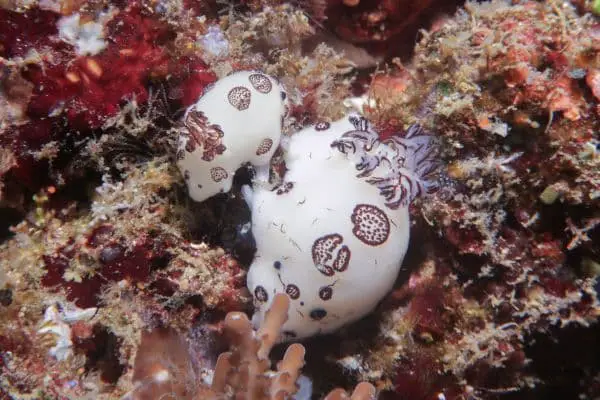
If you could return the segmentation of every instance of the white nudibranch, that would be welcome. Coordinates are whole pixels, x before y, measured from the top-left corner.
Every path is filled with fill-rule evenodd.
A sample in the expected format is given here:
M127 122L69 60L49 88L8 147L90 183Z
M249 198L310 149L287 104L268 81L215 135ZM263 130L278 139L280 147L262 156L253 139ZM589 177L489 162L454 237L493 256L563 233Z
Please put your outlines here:
M287 94L276 79L260 72L242 71L232 74L218 81L193 105L186 110L180 130L177 156L177 163L186 181L190 196L197 201L202 201L221 192L229 192L235 171L244 164L249 163L256 167L268 166L272 156L279 144L283 118L287 112Z
M287 170L283 183L274 188L268 188L265 182L255 185L250 197L253 232L258 250L247 277L248 287L253 294L256 310L253 320L259 325L276 292L286 292L292 300L288 321L283 325L284 340L299 339L322 333L331 332L368 314L393 287L409 242L409 203L417 195L431 190L435 184L430 180L437 170L437 158L433 138L415 124L404 135L382 140L370 127L366 119L358 115L351 115L333 123L320 123L295 134L290 138L284 157Z
M289 317L283 328L284 340L299 339L335 330L368 315L391 289L399 272L409 241L409 204L413 198L432 189L438 164L437 147L432 136L415 124L404 133L382 140L362 116L354 113L334 123L322 122L292 135L282 144L286 173L275 187L264 172L280 140L282 120L287 107L281 93L285 93L275 79L256 72L239 72L221 80L186 112L177 159L193 199L200 201L231 188L233 173L243 164L250 163L261 168L251 187L244 187L244 195L251 209L252 230L257 250L247 276L247 285L253 295L256 311L252 320L257 326L262 321L276 293L285 292L291 299Z

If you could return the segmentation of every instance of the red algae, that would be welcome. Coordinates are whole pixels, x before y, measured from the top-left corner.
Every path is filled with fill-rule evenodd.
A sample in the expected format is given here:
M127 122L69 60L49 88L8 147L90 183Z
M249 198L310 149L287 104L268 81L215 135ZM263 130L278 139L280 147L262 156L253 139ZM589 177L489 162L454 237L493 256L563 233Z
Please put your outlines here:
M25 13L14 12L4 9L0 9L0 18L3 22L0 32L0 37L2 44L0 51L2 57L7 59L15 57L20 57L25 58L31 50L38 50L51 48L57 45L51 38L58 33L57 23L61 15L50 11L35 8ZM65 48L69 46L58 43L59 48Z
M427 28L435 24L436 19L448 12L452 12L463 2L459 1L447 1L429 0L416 2L408 1L396 1L324 0L304 2L304 6L310 16L347 42L364 46L374 53L383 54L389 57L400 56L407 57L413 50L414 39L417 35L418 29Z
M147 80L151 78L165 76L168 71L168 56L161 45L168 39L169 33L167 25L141 15L140 7L132 6L118 13L106 26L107 35L111 40L111 44L97 56L77 57L71 49L54 49L52 64L28 68L26 77L37 86L29 107L29 112L32 117L42 118L61 110L74 128L96 128L102 126L107 119L117 114L122 101L135 98L139 103L144 103L148 100ZM46 35L54 33L48 31Z
M48 287L62 286L66 288L68 300L73 301L78 307L85 308L97 306L99 301L98 297L102 286L108 283L126 280L133 284L148 281L152 265L167 254L159 249L160 243L143 238L131 248L127 248L117 243L106 243L97 246L99 250L98 257L100 268L84 278L66 279L65 272L69 266L71 258L80 256L72 250L68 252L59 252L58 256L46 258L46 273L42 279L42 284ZM84 253L79 257L85 257Z
M182 91L180 100L183 107L187 107L196 102L199 97L204 93L205 89L217 79L216 75L208 69L207 65L200 60L195 59L191 57L182 57L180 61L183 69L187 71L185 80L179 85Z
M79 140L89 136L119 114L126 103L132 101L141 106L148 103L151 84L159 84L167 79L181 86L170 91L181 92L180 101L188 105L215 77L201 60L168 47L178 34L170 24L143 10L142 3L134 2L122 9L110 8L111 17L103 28L106 38L106 48L95 55L79 55L71 44L60 39L58 28L59 20L65 17L55 12L33 8L25 12L0 10L3 22L0 32L3 44L0 53L3 58L15 60L9 66L11 73L32 87L31 95L22 97L19 105L24 111L20 114L21 125L7 130L1 139L2 144L11 147L18 161L17 166L7 180L26 179L31 190L36 190L43 181L43 174L33 174L34 169L48 169L45 165L36 161L28 154L30 150L39 151L46 146L58 146L75 132ZM4 80L3 85L16 93L15 84Z

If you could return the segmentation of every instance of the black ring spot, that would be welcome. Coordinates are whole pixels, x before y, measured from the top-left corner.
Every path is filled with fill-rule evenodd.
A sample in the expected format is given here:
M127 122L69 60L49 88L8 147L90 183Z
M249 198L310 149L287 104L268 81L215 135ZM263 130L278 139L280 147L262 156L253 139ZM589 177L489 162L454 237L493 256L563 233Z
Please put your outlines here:
M321 308L316 308L318 309L313 309L310 313L310 318L317 321L322 319L326 317L327 313L326 310L325 310Z
M266 290L261 286L257 286L255 289L254 294L256 299L260 302L266 302L268 299L268 294Z

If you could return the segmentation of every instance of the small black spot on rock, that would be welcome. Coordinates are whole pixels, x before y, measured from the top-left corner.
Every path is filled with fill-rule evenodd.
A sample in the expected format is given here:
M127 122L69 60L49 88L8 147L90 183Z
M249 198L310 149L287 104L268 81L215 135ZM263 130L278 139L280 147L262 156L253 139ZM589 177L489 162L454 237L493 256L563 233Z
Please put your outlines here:
M12 302L12 290L8 288L0 290L0 303L4 306L9 306Z

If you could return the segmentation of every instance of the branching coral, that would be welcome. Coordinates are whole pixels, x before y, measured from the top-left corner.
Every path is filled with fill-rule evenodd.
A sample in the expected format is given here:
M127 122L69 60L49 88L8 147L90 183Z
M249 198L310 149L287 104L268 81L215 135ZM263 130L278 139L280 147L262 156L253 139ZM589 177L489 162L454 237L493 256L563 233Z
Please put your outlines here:
M290 300L286 294L277 294L259 329L254 333L246 315L241 313L229 313L225 319L224 328L232 342L233 351L220 355L215 368L215 373L211 389L217 393L225 393L233 398L262 399L284 399L296 393L297 388L296 381L300 375L300 371L304 363L305 349L303 345L296 343L288 347L282 360L277 363L275 371L269 371L270 362L268 356L274 344L279 340L281 328L287 319ZM360 400L369 400L375 398L375 390L373 386L367 383L361 383L356 388L350 398ZM342 389L335 389L324 398L334 400L349 398L346 392Z
M268 356L273 346L279 338L281 327L287 318L289 299L287 295L281 294L276 296L272 305L258 331L254 333L250 322L244 313L229 313L225 319L224 326L232 344L233 351L220 355L216 365L212 386L212 390L218 393L226 393L234 398L245 396L250 399L275 399L284 398L295 393L297 389L295 383L299 376L304 362L305 348L299 344L293 344L289 346L283 358L277 365L277 369L271 377L269 371L270 363Z
M298 391L297 381L304 363L305 347L300 344L293 344L288 347L281 361L277 362L275 371L270 369L269 353L280 337L281 328L287 318L290 300L286 294L277 294L260 327L255 331L246 315L239 312L232 312L227 315L223 323L223 329L231 345L231 350L220 355L216 363L210 387L199 381L201 377L196 370L198 361L193 359L184 340L174 332L164 330L144 335L136 359L133 378L135 389L125 397L129 399L158 399L168 395L176 395L178 398L272 400L289 398ZM375 396L375 388L367 383L360 383L350 397L343 389L336 389L324 398L331 400L353 399L358 400L373 400Z

